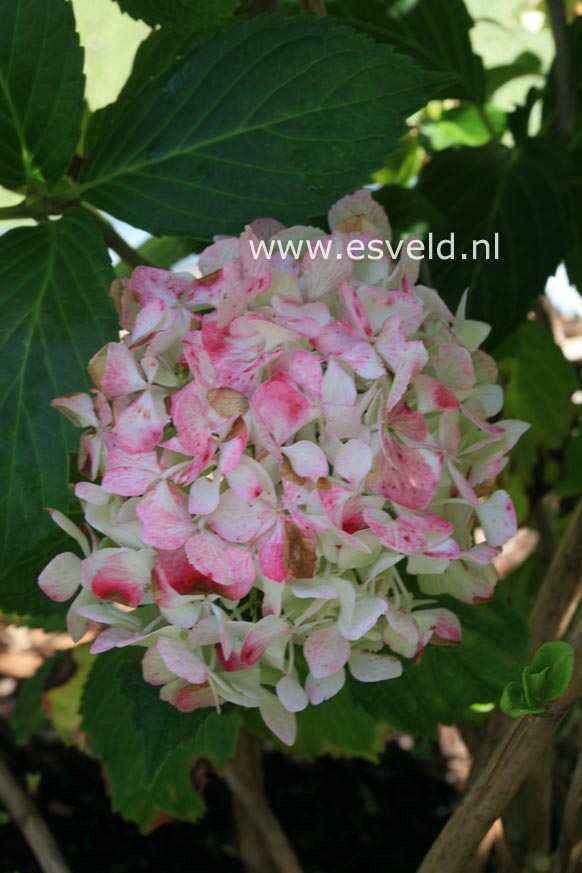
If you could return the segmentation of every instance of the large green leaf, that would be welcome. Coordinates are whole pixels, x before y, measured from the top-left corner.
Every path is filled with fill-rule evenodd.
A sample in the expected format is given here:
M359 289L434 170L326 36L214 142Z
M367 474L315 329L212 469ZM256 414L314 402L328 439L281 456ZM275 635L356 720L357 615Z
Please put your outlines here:
M528 632L527 625L518 612L507 605L499 592L491 603L470 607L443 596L441 605L452 609L460 618L463 630L463 640L459 646L447 647L428 645L419 664L404 662L404 674L397 679L370 684L350 682L354 698L376 718L388 722L397 729L423 736L433 737L439 723L453 723L472 705L497 702L505 686L519 671L525 660Z
M205 28L218 26L222 21L231 16L240 4L240 0L117 0L120 8L134 18L142 20L153 27L159 24L176 28L186 28L192 24Z
M542 490L555 480L560 487L569 478L559 467L552 477L553 455L560 457L567 472L571 453L562 453L563 447L567 444L577 413L572 396L579 386L579 380L574 365L564 357L561 350L554 340L550 329L536 321L526 321L496 352L500 369L500 379L505 388L504 417L527 421L532 427L520 438L519 449L510 455L509 462L502 474L504 485L514 498L519 519L526 520L529 509L529 496L532 486Z
M445 72L451 76L451 83L446 86L446 96L468 98L482 104L485 94L485 81L483 65L480 57L473 52L469 35L473 22L463 0L386 0L334 0L328 6L330 13L336 20L366 33L378 41L391 43L401 52L412 56L423 69Z
M564 254L565 226L563 196L566 174L566 155L557 143L530 142L511 150L501 146L476 149L461 148L447 150L435 156L420 177L418 190L434 203L446 219L445 237L455 234L455 258L448 260L433 259L430 264L433 281L449 303L456 303L465 289L470 286L469 311L471 317L483 319L493 325L492 344L496 345L513 331L526 314L536 295L543 293L547 278L553 273ZM476 240L489 240L489 259L484 245L473 246ZM499 257L495 260L495 237L498 233Z
M193 821L204 812L204 803L192 786L190 772L193 761L201 755L219 765L234 753L239 723L238 715L226 714L219 716L210 709L183 715L159 699L159 689L147 685L142 678L140 664L144 650L122 649L109 652L97 657L85 686L81 707L83 729L89 739L94 754L102 764L107 774L113 809L136 822L142 831L147 831L161 815Z
M336 197L368 180L405 131L405 117L421 106L444 77L418 69L412 61L345 28L333 28L329 22L261 16L219 33L201 47L179 69L160 76L129 100L118 101L100 118L98 143L88 131L91 145L79 182L82 196L104 210L157 235L178 234L208 238L215 232L238 232L245 223L263 214L294 222L325 211Z
M0 238L0 281L3 291L4 316L0 330L0 414L3 422L0 457L0 479L3 485L0 497L1 605L4 610L31 612L40 599L35 586L35 574L63 543L45 510L51 506L67 511L72 502L67 486L66 454L78 445L78 432L59 414L48 407L51 398L90 387L85 364L100 346L115 337L116 318L106 290L114 275L105 246L90 217L76 208L57 221L45 222L42 226L15 229Z
M71 4L65 0L4 0L1 6L2 25L0 29L0 183L16 190L31 181L53 183L65 172L78 140L83 108L83 54L77 34Z

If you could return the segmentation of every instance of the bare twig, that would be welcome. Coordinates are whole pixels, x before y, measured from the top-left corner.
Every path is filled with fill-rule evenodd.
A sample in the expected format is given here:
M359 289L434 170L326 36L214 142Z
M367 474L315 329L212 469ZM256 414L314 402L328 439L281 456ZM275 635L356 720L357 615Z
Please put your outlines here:
M108 248L113 249L122 260L131 267L144 266L153 266L150 262L137 251L130 246L116 231L109 221L97 210L84 203L81 208L90 213L98 227Z
M530 650L532 654L544 641L560 639L564 635L582 598L582 501L580 501L573 514L567 529L548 569L540 588L530 616ZM508 721L507 717L500 711L491 714L479 743L474 743L474 763L469 783L474 781L485 765L495 747L500 740Z
M536 760L550 742L555 729L571 706L582 692L582 623L576 628L571 640L575 655L575 667L573 679L564 694L556 700L548 704L544 712L538 715L527 715L511 724L489 762L447 824L419 868L418 873L461 873L467 869L466 864L485 835L516 793Z
M581 749L578 759L576 768L569 787L565 805L561 831L554 860L553 873L560 873L567 869L568 863L572 856L572 851L576 844L581 841L582 829L582 751Z
M271 865L265 865L261 849L256 845L245 845L244 840L240 847L246 854L242 859L251 873L267 871L271 873L301 873L301 867L283 829L268 804L263 790L262 773L257 780L257 758L261 753L258 740L246 731L241 730L237 752L234 758L225 764L223 775L236 801L244 810L254 829L259 844L267 855Z
M582 499L574 511L567 530L556 552L540 589L530 616L531 635L530 640L530 651L534 652L545 641L559 639L563 637L582 598Z
M40 816L32 801L11 773L4 761L0 757L0 801L4 806L17 826L37 859L42 870L46 873L70 873L70 869L65 861L55 840L44 821Z
M558 103L558 114L557 127L559 135L567 142L570 138L573 130L576 108L576 92L574 71L571 42L566 16L566 5L564 0L547 0L547 7L556 50L555 63Z
M10 221L17 219L28 217L25 201L15 205L0 208L0 221Z

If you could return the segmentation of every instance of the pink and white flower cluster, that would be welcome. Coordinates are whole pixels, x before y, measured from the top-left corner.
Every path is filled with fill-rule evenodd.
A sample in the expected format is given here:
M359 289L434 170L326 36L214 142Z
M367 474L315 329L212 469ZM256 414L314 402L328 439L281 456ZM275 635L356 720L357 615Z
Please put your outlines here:
M418 658L427 644L455 644L462 638L458 618L434 599L444 592L468 604L491 598L496 580L491 562L517 527L511 500L505 491L492 491L492 483L526 425L516 421L488 422L503 406L494 360L478 348L490 328L465 317L464 301L454 316L434 289L416 283L418 264L408 260L350 260L345 251L349 240L390 239L389 220L367 190L341 199L329 212L333 257L252 257L259 239L304 240L326 236L320 228L286 227L271 219L256 220L238 237L220 237L199 256L200 279L143 266L111 288L125 336L96 353L89 366L95 393L63 396L52 403L83 431L79 465L85 479L74 488L86 515L81 529L56 511L52 518L78 542L83 558L70 551L55 558L40 575L39 585L55 601L74 599L68 613L69 630L76 641L97 623L93 652L129 645L142 646L144 680L160 686L160 697L184 711L227 703L258 708L266 724L288 745L295 740L295 713L339 693L349 672L361 682L384 681L402 674L401 658ZM473 541L476 525L484 531L484 542Z

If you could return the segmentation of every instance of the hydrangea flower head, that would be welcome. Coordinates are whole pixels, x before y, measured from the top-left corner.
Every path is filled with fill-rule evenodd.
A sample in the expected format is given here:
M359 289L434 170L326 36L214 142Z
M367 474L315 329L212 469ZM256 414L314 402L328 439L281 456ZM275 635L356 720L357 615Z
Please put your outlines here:
M79 459L83 479L75 488L86 518L80 529L56 511L52 518L78 542L83 558L71 551L57 556L42 572L38 584L55 601L69 601L68 626L75 641L97 625L92 652L131 645L143 648L143 679L160 687L160 697L183 711L229 704L259 709L267 726L288 745L295 741L295 713L339 693L349 672L361 682L387 681L402 674L402 660L420 657L426 645L459 643L462 631L455 613L439 605L438 595L447 594L468 604L491 598L496 579L492 561L517 527L511 499L492 483L526 425L516 421L488 421L500 412L503 399L494 361L478 348L490 328L466 318L464 300L454 315L435 291L417 283L418 264L404 256L394 262L384 242L391 234L387 216L367 191L359 191L336 204L329 213L330 235L314 227L285 228L275 220L259 219L238 237L220 237L199 256L199 278L139 266L129 280L117 280L111 288L124 336L99 351L88 364L96 391L59 398L52 404L83 430ZM348 243L377 241L381 257L349 258ZM328 243L328 258L305 243ZM272 258L259 244L282 243ZM478 525L485 540L473 540Z

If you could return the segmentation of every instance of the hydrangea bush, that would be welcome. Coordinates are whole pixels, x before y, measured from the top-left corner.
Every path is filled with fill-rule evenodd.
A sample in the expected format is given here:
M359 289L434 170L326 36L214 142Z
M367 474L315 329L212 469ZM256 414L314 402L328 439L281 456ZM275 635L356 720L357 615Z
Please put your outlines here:
M82 480L74 486L86 519L81 529L54 509L51 516L81 547L83 559L71 552L59 555L43 570L38 583L52 600L69 601L68 628L75 641L97 627L92 652L133 645L143 647L143 679L160 687L160 697L183 711L229 704L259 709L264 722L285 744L295 742L295 713L338 694L349 672L361 682L388 681L402 673L402 659L419 658L427 644L455 645L463 633L455 613L439 606L438 595L447 594L468 604L492 597L496 579L492 561L517 527L510 496L492 485L526 424L515 420L488 421L501 411L503 398L493 359L479 348L490 328L465 316L465 300L454 315L435 290L418 283L418 263L405 256L349 259L348 242L390 239L389 219L365 189L342 199L329 212L331 237L317 227L284 227L274 219L257 219L238 237L220 237L199 256L199 278L141 266L111 287L123 333L94 356L88 366L96 391L63 396L51 404L83 430L78 458ZM331 257L304 255L255 256L260 240L298 241L331 240Z

